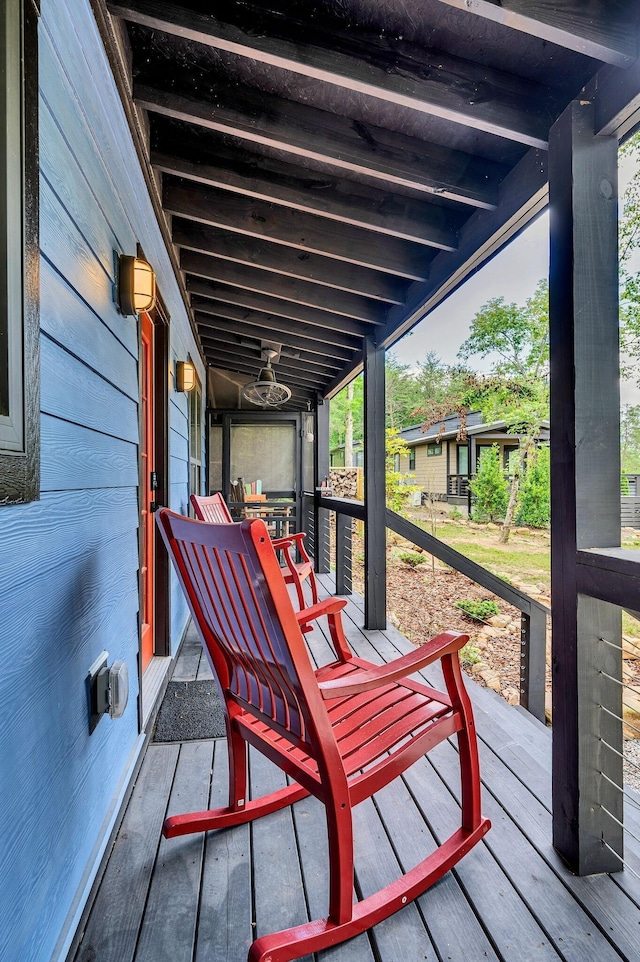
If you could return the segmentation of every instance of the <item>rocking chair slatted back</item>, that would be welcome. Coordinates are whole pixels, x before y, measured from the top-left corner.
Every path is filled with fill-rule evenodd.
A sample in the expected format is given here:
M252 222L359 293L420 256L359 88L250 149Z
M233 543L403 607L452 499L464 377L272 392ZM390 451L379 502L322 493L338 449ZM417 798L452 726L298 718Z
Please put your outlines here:
M227 697L231 696L240 707L277 726L283 736L297 742L306 742L305 722L299 698L300 687L299 668L292 657L290 641L286 641L281 621L282 611L290 613L287 631L299 634L303 663L308 661L301 635L264 522L258 519L237 524L209 525L172 515L169 536L179 576L196 623L200 626L213 668ZM266 576L273 582L272 589L276 594L281 587L278 609L268 603L269 595L254 589Z
M207 497L195 495L191 495L190 500L197 517L202 520L211 523L219 524L224 523L232 523L233 519L228 507L221 493L216 493Z

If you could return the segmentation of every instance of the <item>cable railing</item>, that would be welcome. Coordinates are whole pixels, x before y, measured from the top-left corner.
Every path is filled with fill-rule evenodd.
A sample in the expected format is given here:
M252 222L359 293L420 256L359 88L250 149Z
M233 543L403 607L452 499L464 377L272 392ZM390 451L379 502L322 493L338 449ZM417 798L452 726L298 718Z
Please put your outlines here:
M387 508L384 525L404 539L432 555L520 611L521 615L520 658L520 704L541 721L545 721L546 644L546 631L548 608L411 522ZM332 512L336 515L335 536L335 573L337 594L350 594L352 590L352 520L366 521L364 503L356 500L307 495L304 499L303 518L314 513L315 548L320 553L315 555L320 571L329 571L329 517Z

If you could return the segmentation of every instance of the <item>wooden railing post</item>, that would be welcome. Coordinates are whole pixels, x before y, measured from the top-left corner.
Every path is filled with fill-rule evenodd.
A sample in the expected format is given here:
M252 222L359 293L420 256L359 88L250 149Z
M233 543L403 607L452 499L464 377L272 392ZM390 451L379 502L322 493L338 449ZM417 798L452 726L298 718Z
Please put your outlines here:
M594 134L594 106L588 98L572 102L551 129L549 145L550 236L551 482L553 701L553 841L558 852L578 875L621 870L623 855L623 796L621 690L622 665L620 609L578 592L578 554L581 549L614 548L620 545L620 429L617 228L617 138Z
M545 687L546 665L546 627L547 619L545 610L537 605L532 605L529 613L523 612L521 620L521 653L520 676L520 704L543 723L545 722Z
M352 595L352 518L337 512L336 517L336 595Z

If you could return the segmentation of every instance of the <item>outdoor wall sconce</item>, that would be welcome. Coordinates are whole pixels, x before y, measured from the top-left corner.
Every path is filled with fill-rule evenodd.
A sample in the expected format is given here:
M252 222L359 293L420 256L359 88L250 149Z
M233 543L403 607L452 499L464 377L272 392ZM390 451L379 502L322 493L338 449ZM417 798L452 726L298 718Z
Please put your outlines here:
M192 390L196 384L196 376L195 365L190 361L177 361L175 375L175 390L178 392L187 392Z
M119 255L118 260L117 294L119 309L124 316L135 315L151 310L156 302L156 277L152 267L143 259L128 255Z

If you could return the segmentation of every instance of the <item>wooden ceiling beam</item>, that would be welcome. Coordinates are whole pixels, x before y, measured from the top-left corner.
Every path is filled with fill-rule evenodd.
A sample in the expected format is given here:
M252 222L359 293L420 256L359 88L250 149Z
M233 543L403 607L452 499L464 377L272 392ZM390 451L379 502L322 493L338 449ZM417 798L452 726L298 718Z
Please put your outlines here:
M338 360L347 362L361 349L362 339L372 330L362 327L359 331L353 330L348 334L335 330L331 326L307 325L274 315L244 309L233 305L204 298L191 297L192 310L241 324L247 324L263 331L262 336L268 338L270 332L277 332L276 341L289 334L310 341L305 349L320 354L325 350Z
M325 177L312 171L295 172L291 166L270 158L238 150L234 151L225 145L216 145L214 157L206 151L202 162L195 160L202 145L190 147L182 142L164 145L164 135L156 129L156 137L160 136L164 149L151 149L151 164L163 173L190 179L200 183L310 214L316 214L337 222L372 231L442 250L455 250L457 243L457 230L462 224L462 215L458 217L454 211L397 194L393 194L335 176Z
M269 318L269 323L287 325L281 329L294 331L302 336L314 339L318 338L318 326L328 333L332 338L339 331L346 350L360 350L359 343L354 342L353 337L361 339L374 329L356 322L347 322L348 328L345 328L343 319L328 312L281 300L242 289L238 287L229 287L199 278L187 278L187 287L193 305L195 295L199 295L204 299L210 299L224 305L240 307L255 312L260 316L265 315Z
M314 365L318 367L339 370L352 358L351 352L344 352L342 357L335 357L320 349L310 350L309 341L297 336L289 331L282 331L276 332L274 328L264 328L253 324L225 318L219 314L214 314L212 309L200 312L200 301L192 304L199 330L205 327L209 329L213 328L231 337L236 336L241 339L252 338L259 341L266 340L272 340L282 344L283 349L296 353L306 365Z
M279 360L272 362L277 373L297 378L301 384L307 383L313 387L324 386L332 380L336 373L333 369L324 369L311 368L300 361L287 355L281 355ZM261 358L260 349L257 345L252 353L246 354L253 350L245 345L237 345L226 340L225 336L217 336L215 331L211 329L208 331L203 328L198 332L202 345L215 344L223 350L226 343L228 352L242 357L247 356L252 360L254 356ZM266 361L262 358L259 367L264 367Z
M115 15L151 28L338 87L530 146L544 148L547 144L547 122L538 104L548 99L546 88L522 80L497 70L474 64L442 52L406 44L390 37L376 43L369 37L364 45L354 33L344 38L335 30L333 50L309 44L309 33L290 40L280 35L270 36L261 30L254 33L236 25L166 0L110 0L109 9Z
M278 245L240 233L229 232L218 227L209 227L204 220L174 219L172 226L172 239L176 246L251 267L258 267L263 270L380 300L387 304L404 304L407 284L385 274L316 254L300 253L298 249ZM169 203L166 208L173 213L174 207L181 206L183 210L185 205ZM430 251L424 261L432 260ZM428 276L428 270L422 270L423 274Z
M259 352L250 353L248 349L240 348L236 351L226 340L207 336L200 339L208 358L214 354L218 361L222 361L226 364L235 364L238 372L245 372L256 379L266 362ZM282 360L273 365L277 380L281 380L289 385L309 390L320 390L331 378L331 372L326 376L309 376L305 373L300 373L294 365L287 365Z
M171 179L163 184L163 208L170 213L219 229L261 240L263 252L272 244L271 258L282 257L282 247L303 253L293 254L302 263L313 255L341 262L327 265L330 270L341 271L343 263L408 280L425 280L428 275L428 265L433 253L424 247L346 225L339 226L315 215L310 215L217 189ZM374 287L375 276L368 272L362 276ZM397 300L397 294L385 299Z
M552 3L547 0L438 0L445 4L485 18L612 65L620 67L629 67L637 57L636 40L638 23L637 18L637 0L589 0L588 4L580 0L556 0Z
M207 255L183 250L180 257L180 268L186 273L263 294L315 308L347 318L379 326L384 323L386 313L379 304L365 297L325 287L317 284L278 275L262 270L237 264Z
M138 82L134 87L134 100L138 106L152 112L285 152L301 160L308 158L329 166L394 185L442 197L478 208L493 209L497 201L496 184L507 171L502 165L459 151L449 149L392 131L358 122L329 112L262 93L258 95L244 90L220 90L215 103Z

